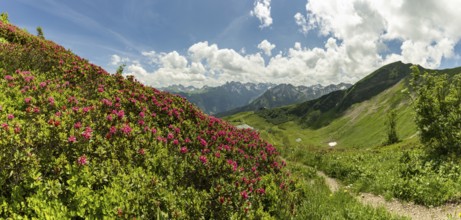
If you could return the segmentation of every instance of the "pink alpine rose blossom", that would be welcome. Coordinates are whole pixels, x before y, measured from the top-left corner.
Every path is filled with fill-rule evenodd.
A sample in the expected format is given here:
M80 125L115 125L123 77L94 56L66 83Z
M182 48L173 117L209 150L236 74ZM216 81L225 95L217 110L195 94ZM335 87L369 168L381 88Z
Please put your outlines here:
M206 156L203 155L199 157L200 161L205 165L207 162L208 161Z
M76 137L75 136L71 136L68 138L68 142L71 143L75 143L76 141Z
M207 144L206 140L200 138L200 144L204 147L208 146L207 145Z
M110 130L110 134L115 134L117 132L117 128L115 126L111 126Z
M242 191L240 194L242 198L242 199L247 200L249 196L248 195L247 191Z
M117 112L117 115L119 119L122 119L123 118L125 114L123 110L121 110Z
M51 105L55 105L55 99L53 97L49 97L48 100L49 104Z
M132 129L128 124L124 124L120 130L124 133L128 135L129 134L131 133Z
M265 193L265 189L263 188L258 188L260 189L256 189L256 192L262 195L266 194Z
M86 127L85 131L82 133L82 135L85 139L89 140L91 138L93 130L89 127Z
M14 127L14 133L19 134L21 131L21 127L17 125L17 126Z
M77 129L81 128L82 126L81 122L77 122L74 124L74 128Z
M87 155L83 155L81 156L77 159L77 161L78 165L83 166L88 164L88 160L86 156Z
M141 155L145 155L145 149L144 148L140 148L138 151L139 154Z

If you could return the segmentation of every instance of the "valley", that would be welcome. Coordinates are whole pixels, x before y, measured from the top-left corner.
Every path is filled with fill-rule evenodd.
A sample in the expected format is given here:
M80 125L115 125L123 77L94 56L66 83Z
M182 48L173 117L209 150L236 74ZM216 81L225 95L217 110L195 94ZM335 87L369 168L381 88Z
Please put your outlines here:
M299 86L284 84L229 82L217 87L170 86L163 91L143 84L133 75L125 74L122 65L115 73L111 73L46 38L39 27L36 36L10 23L7 15L2 14L0 24L0 219L289 219L461 219L461 68L433 70L400 61L390 63L371 72L352 85L344 83L327 85ZM172 65L176 68L184 63L177 56Z
M409 66L401 63L394 63L384 67L371 74L344 92L342 96L327 95L315 100L297 105L288 106L277 109L242 113L223 118L236 125L244 123L249 125L259 132L263 138L275 144L280 150L283 157L290 161L325 172L328 177L321 173L329 182L333 181L330 177L338 179L341 183L340 190L347 190L359 195L359 199L365 204L378 204L388 206L388 210L400 215L413 216L414 219L421 219L419 214L428 212L423 219L456 219L460 211L461 185L459 158L433 157L428 155L419 139L418 127L415 121L415 97L409 88L410 79ZM364 90L366 98L360 98L361 92L354 94L354 90L361 85L372 85L372 81L389 75L395 69L404 70L401 79L389 84L373 96ZM390 110L396 113L396 132L400 141L392 144L387 143L388 126L387 121ZM342 108L346 100L351 100L348 96L357 97L357 101ZM458 73L460 68L438 71L450 74ZM319 111L314 119L309 119L309 111ZM326 100L333 109L321 109ZM334 183L330 186L333 191L338 190L338 185ZM402 205L408 202L418 204L414 207ZM299 108L305 109L302 116L296 113ZM328 146L332 142L336 142L336 146ZM384 202L395 199L399 202ZM405 209L392 207L406 207Z

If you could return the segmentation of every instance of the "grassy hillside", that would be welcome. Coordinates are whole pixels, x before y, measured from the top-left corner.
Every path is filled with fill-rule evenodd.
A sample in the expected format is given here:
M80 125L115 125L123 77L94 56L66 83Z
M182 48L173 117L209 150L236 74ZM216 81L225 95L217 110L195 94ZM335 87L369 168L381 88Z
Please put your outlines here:
M247 124L252 126L260 132L262 137L278 146L283 156L289 161L300 163L325 171L329 175L341 180L353 190L370 192L390 198L396 198L429 206L441 205L445 203L459 203L461 199L461 181L460 168L461 160L453 154L450 158L442 157L435 157L427 153L420 143L415 120L415 111L413 107L408 85L408 74L405 69L405 76L395 84L387 83L388 88L371 97L369 95L372 83L374 77L382 78L386 73L387 66L376 71L345 92L335 92L315 100L298 105L289 106L269 111L243 113L224 118L234 124ZM387 115L392 109L396 112L397 134L401 142L389 146L385 146L387 131ZM436 71L440 73L457 74L461 73L461 68L455 68ZM307 112L317 112L316 118L311 119L305 118L311 114L303 114L294 110L303 109ZM337 146L331 147L327 146L329 142L337 142ZM396 67L405 65L396 63L390 65ZM344 106L349 106L343 111ZM330 109L324 107L330 105Z
M225 119L235 124L248 124L258 129L265 137L269 137L275 144L288 146L295 145L304 145L327 146L328 142L334 141L338 142L338 147L369 147L381 145L385 142L387 128L385 125L387 112L391 109L395 109L397 113L397 132L401 139L406 139L416 137L416 127L413 120L414 115L409 102L407 93L405 91L405 80L401 82L369 100L351 106L348 110L344 112L343 116L333 121L328 125L317 129L313 128L306 128L295 120L290 121L276 125L272 124L257 114L250 112L243 113L232 116ZM301 141L295 142L299 137Z
M317 99L309 101L296 105L269 110L257 111L257 114L274 124L277 124L292 120L296 120L305 127L314 128L319 128L327 125L335 119L341 117L346 110L353 105L368 100L401 81L403 79L409 76L411 64L403 64L401 61L386 65L375 71L346 90L336 91L323 96Z
M268 109L247 113L238 114L224 118L233 123L248 123L264 124L264 127L257 127L270 133L272 137L278 139L292 142L298 138L308 137L306 143L321 146L331 141L337 141L342 147L368 147L380 145L385 141L386 133L386 122L388 113L392 110L396 110L397 131L401 139L416 137L416 129L408 86L408 80L410 76L410 64L404 64L400 62L396 62L378 69L346 90L333 92L317 99L294 105L273 109ZM439 70L438 72L452 74L461 72L461 68ZM421 71L425 71L421 66Z
M287 218L293 216L299 203L296 183L287 176L284 162L279 159L277 150L270 144L260 139L258 133L240 130L221 120L204 114L183 98L146 87L132 79L128 80L119 75L112 75L54 43L34 36L10 24L0 22L0 168L0 218L55 218L59 219L78 218L163 218L186 219L255 218Z

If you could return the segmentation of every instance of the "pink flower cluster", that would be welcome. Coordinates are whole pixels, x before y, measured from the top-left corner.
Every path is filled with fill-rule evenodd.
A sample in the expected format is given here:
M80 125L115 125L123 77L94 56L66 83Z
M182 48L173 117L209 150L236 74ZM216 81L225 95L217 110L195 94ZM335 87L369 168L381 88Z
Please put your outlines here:
M208 161L206 156L203 155L199 157L200 160L204 165L207 164Z
M85 139L89 140L92 136L93 130L92 131L91 127L86 127L85 131L82 133L82 135Z
M87 155L83 155L81 156L77 159L77 161L78 165L83 166L88 164L88 160L86 156Z
M120 130L125 134L128 135L131 133L132 129L128 124L124 124Z

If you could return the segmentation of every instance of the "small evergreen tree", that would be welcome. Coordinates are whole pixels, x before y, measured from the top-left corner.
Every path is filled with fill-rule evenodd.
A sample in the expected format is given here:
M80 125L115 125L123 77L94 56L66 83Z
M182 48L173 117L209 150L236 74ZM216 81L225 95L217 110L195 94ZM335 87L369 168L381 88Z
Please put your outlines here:
M116 73L117 74L121 75L123 73L124 69L126 66L126 64L123 64L121 65L117 68Z
M43 39L44 39L44 36L42 28L40 27L41 26L37 27L36 31L37 29L37 36Z
M8 24L9 24L8 13L4 12L5 13L1 13L0 18L3 23Z
M387 119L386 123L387 129L387 139L386 144L388 145L396 143L400 141L397 134L396 127L396 118L397 114L395 110L396 109L392 109L387 115Z

